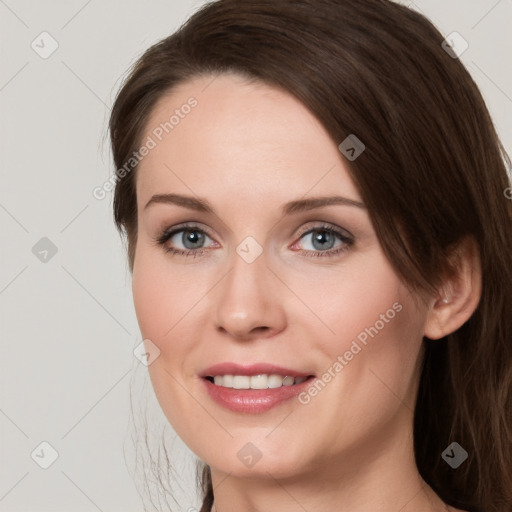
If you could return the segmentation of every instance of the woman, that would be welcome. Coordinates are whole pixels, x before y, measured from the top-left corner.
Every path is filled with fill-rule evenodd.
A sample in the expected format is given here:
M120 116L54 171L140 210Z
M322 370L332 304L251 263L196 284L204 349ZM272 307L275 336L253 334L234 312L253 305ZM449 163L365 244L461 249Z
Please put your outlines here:
M115 223L127 237L135 309L148 356L150 378L160 405L174 430L203 462L203 512L326 510L352 511L512 511L512 319L512 204L506 197L508 160L478 89L441 34L420 14L386 0L220 0L205 5L179 31L150 48L137 62L116 98L109 124L117 178L114 200Z

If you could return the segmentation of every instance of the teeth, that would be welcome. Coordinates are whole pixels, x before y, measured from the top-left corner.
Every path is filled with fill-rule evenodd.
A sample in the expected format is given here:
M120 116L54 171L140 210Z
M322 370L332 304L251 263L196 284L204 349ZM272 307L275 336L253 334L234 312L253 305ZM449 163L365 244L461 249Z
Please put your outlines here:
M268 383L268 388L278 388L282 386L283 384L283 377L280 375L271 375L267 377Z
M265 375L256 375L250 377L250 388L253 389L267 389L268 387L268 377Z
M294 377L290 377L286 376L283 380L282 384L284 385L282 386L288 386L293 385L295 380Z
M220 375L214 376L214 384L218 386L237 389L259 389L278 388L284 386L291 386L305 381L308 377L301 377L283 376L275 374L269 375L262 374L251 376L231 375Z

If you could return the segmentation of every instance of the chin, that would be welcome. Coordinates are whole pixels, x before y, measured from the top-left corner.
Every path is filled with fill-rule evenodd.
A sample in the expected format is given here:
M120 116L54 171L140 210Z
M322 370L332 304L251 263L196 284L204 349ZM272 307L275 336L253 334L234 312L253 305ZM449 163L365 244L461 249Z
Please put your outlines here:
M250 441L250 434L243 440L234 440L229 446L225 445L219 446L215 454L209 453L200 458L204 461L214 470L234 477L263 479L274 478L291 478L297 475L304 468L308 466L301 452L294 453L292 446L289 451L283 451L282 442L274 445L267 440L266 442Z

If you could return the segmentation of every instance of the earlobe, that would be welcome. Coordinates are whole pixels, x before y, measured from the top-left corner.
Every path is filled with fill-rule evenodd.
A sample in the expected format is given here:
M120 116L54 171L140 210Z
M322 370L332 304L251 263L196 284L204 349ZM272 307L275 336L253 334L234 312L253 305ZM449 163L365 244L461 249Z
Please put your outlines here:
M457 330L469 319L476 309L481 298L482 280L481 264L478 245L473 238L467 236L458 246L451 260L453 272L450 276L444 280L437 295L431 299L425 323L424 336L430 339L439 339Z

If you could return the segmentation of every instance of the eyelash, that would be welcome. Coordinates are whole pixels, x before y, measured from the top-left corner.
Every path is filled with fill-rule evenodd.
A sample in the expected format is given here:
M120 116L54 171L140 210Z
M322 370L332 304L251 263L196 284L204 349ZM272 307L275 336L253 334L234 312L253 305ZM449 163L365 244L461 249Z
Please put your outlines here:
M315 232L325 232L329 234L335 235L342 241L344 245L336 249L331 249L324 251L299 250L298 252L308 257L334 257L339 255L348 250L354 243L354 239L346 235L331 225L327 224L323 224L307 228L302 232L298 234L299 240L306 235ZM179 232L198 232L212 238L207 231L194 224L190 224L186 223L169 230L164 231L154 239L158 246L162 246L165 252L173 255L184 256L186 257L191 256L195 258L207 252L207 248L191 250L183 250L170 247L166 245L167 241Z

